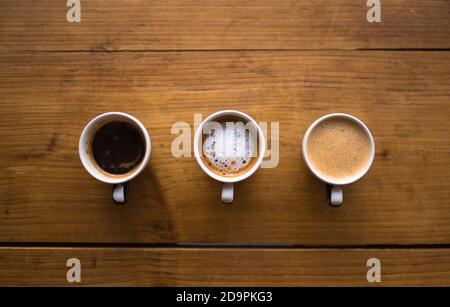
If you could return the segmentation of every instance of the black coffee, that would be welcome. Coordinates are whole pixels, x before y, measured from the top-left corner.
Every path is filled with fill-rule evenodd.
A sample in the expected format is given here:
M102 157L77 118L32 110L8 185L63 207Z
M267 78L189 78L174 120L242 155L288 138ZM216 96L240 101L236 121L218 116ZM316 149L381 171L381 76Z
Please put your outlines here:
M125 122L118 121L107 123L98 130L93 139L92 146L93 155L96 163L103 170L108 173L116 175L125 174L129 172L137 166L142 160L145 154L145 146L142 134L139 130L132 125Z

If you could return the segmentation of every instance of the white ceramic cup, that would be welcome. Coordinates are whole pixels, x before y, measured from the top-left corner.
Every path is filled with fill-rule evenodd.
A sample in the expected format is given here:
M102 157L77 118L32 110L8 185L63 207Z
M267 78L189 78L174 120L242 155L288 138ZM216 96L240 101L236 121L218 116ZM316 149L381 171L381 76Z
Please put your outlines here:
M151 139L146 129L142 123L134 117L128 114L119 112L108 112L100 115L91 120L85 127L81 134L79 142L79 155L82 163L88 173L98 180L113 185L113 191L112 196L115 203L123 203L127 200L128 182L140 174L149 163L151 152ZM92 142L96 132L103 126L108 123L118 121L126 122L132 125L140 131L144 140L145 146L145 155L138 165L128 173L117 175L106 173L97 166L92 154Z
M266 144L264 134L262 130L256 121L248 115L242 112L233 110L223 110L210 115L198 126L194 138L194 153L196 160L203 171L212 178L223 183L221 197L223 203L232 203L234 199L234 189L233 184L249 177L259 168L264 158L266 148ZM227 117L229 116L240 118L244 124L248 123L257 131L258 155L257 161L255 163L251 168L241 175L233 177L229 177L221 176L211 171L202 159L203 151L203 134L205 133L204 129L206 124L212 122L219 122L221 117Z
M342 186L350 184L362 178L369 170L373 162L375 154L375 144L374 139L370 131L362 121L351 115L342 113L333 113L321 117L311 124L304 135L302 143L302 152L303 158L307 166L314 175L326 184L327 197L330 205L335 207L340 206L343 202L343 195ZM308 140L311 133L320 123L331 118L342 118L357 124L366 133L371 145L370 156L366 165L357 173L350 177L346 177L339 180L331 180L331 179L320 175L311 163L308 156Z

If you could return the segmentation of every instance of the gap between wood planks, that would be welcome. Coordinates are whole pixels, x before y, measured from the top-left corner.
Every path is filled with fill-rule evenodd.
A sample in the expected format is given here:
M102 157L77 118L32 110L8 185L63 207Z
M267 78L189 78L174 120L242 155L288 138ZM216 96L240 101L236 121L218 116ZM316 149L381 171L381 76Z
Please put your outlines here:
M172 52L336 52L371 51L388 52L397 51L404 52L446 52L450 51L450 48L358 48L356 49L116 49L86 49L40 50L27 49L23 50L0 50L0 53L30 53L34 52L39 53L138 53L153 52L157 53Z
M303 249L307 250L314 249L320 249L324 250L335 249L393 249L450 249L450 244L386 244L348 245L309 245L287 244L242 244L202 243L169 243L165 244L159 243L69 243L63 242L59 243L53 242L0 242L0 248L132 248L173 248L175 249L180 248L193 249L197 248L210 249L222 248L233 249L240 249L244 248L249 249L265 249L269 248L274 249Z

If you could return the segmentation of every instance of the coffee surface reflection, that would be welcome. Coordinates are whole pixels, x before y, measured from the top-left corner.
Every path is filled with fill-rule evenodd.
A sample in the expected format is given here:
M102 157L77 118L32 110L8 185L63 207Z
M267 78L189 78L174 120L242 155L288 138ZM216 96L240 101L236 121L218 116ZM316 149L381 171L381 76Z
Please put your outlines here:
M145 155L145 145L143 137L139 130L130 123L122 121L114 121L106 124L98 129L93 138L92 145L92 152L97 166L106 173L114 175L120 175L127 174L139 165Z

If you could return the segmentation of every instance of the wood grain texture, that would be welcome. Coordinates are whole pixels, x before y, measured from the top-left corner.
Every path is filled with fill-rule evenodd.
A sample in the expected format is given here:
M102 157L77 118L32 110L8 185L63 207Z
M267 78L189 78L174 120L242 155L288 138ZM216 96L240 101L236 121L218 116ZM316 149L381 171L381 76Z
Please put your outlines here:
M252 52L41 53L0 53L0 242L129 242L162 243L185 242L208 243L340 244L450 244L450 140L448 136L450 129L450 71L449 52ZM193 124L194 113L202 113L204 117L216 111L229 108L243 110L259 121L280 123L280 160L277 168L261 169L250 178L236 185L236 202L230 206L221 205L219 198L220 184L205 175L192 157L176 158L171 155L171 143L178 134L171 134L172 124L181 121ZM376 156L374 164L367 176L357 183L345 188L345 204L339 209L327 208L323 186L307 170L301 158L300 141L309 124L318 117L329 112L346 112L361 118L372 131L376 141ZM113 206L110 186L92 179L81 165L78 155L78 140L84 125L96 115L107 111L124 111L136 116L144 123L152 137L153 149L150 165L143 174L131 183L129 202L124 206Z
M81 265L81 286L311 286L414 286L433 285L450 286L450 249L397 249L393 250L357 249L274 249L174 248L0 248L0 286L65 286L74 285L67 282L66 277L67 268L66 263L69 258L79 258ZM366 277L369 267L366 266L367 260L374 257L381 261L381 283L368 283Z
M419 0L382 0L382 23L368 23L366 19L366 1L342 0L331 1L325 0L253 0L214 0L140 0L128 1L114 0L104 1L96 0L82 1L81 23L67 23L65 1L55 0L1 0L0 5L0 50L176 50L235 49L346 49L371 48L450 48L450 2L446 0L423 1Z

